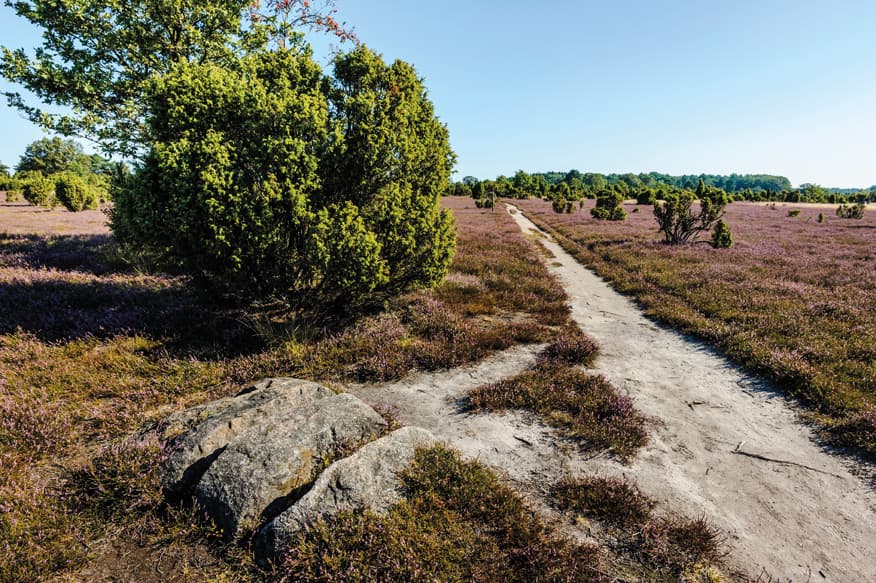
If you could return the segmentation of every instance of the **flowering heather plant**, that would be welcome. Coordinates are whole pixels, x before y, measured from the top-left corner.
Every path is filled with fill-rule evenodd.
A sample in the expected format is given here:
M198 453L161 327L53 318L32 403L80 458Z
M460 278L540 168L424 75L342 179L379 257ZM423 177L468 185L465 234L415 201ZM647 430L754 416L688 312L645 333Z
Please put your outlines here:
M632 400L618 391L601 376L595 376L561 362L542 361L539 365L514 377L477 387L468 393L469 407L478 410L496 410L513 409L535 411L553 425L564 430L587 451L608 450L622 459L630 459L647 440L646 420L634 407Z
M173 556L176 565L211 565L205 572L231 581L255 576L234 563L246 564L243 548L223 548L204 558L202 525L194 510L155 507L155 491L142 476L154 476L161 451L124 441L138 427L180 408L234 393L244 384L266 376L290 375L321 380L399 379L414 368L439 368L474 361L495 350L521 342L547 342L569 321L565 295L506 212L478 211L471 200L450 200L446 204L457 217L459 247L448 280L435 290L416 292L393 301L385 311L332 330L300 330L301 323L279 320L268 306L255 314L233 310L189 290L186 278L137 270L119 259L100 212L37 209L27 204L0 205L0 373L0 582L40 580L69 574L88 561L105 560L88 555L85 545L104 538L110 556L100 568L130 577L123 555L135 556L149 579ZM251 323L268 321L259 334ZM127 549L113 560L114 549Z
M494 473L478 462L463 460L457 452L441 445L418 451L410 467L401 473L405 498L382 517L369 513L342 513L329 522L318 522L300 535L275 569L273 581L556 581L607 582L602 554L594 545L573 543L545 526L526 506L520 496L500 481Z
M553 503L557 508L574 516L584 516L597 520L607 527L614 536L616 551L633 563L638 563L641 570L651 575L640 580L674 580L683 573L689 577L692 572L700 572L718 565L726 553L723 535L703 518L688 519L677 516L654 514L656 503L643 494L636 485L623 478L596 476L563 478L553 485L550 493Z
M555 215L547 204L536 200L518 201L525 212L538 224L555 234L565 248L622 292L633 295L651 315L683 331L696 334L710 341L735 361L763 375L822 415L833 442L876 455L876 446L859 424L876 402L876 270L876 213L867 210L861 220L849 221L827 216L821 225L816 220L826 205L798 205L801 220L792 221L760 204L738 202L728 206L723 220L733 229L733 249L717 250L705 245L662 246L653 222L648 216L632 215L625 223L608 223L590 219L585 215Z

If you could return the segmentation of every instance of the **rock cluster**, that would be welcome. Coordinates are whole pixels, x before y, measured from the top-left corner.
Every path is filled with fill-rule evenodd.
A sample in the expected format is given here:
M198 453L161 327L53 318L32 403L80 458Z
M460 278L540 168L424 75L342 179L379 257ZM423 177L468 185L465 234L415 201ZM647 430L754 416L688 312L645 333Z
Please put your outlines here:
M387 422L367 404L350 394L337 394L316 383L288 378L263 379L237 395L172 414L157 428L161 437L171 442L171 452L162 469L161 481L168 498L193 497L230 539L242 529L268 521L260 530L255 544L262 559L278 555L295 533L317 518L328 518L345 509L368 509L381 513L400 498L398 473L410 463L417 447L432 445L436 439L426 430L407 426L387 434ZM325 467L328 461L345 453L350 454Z

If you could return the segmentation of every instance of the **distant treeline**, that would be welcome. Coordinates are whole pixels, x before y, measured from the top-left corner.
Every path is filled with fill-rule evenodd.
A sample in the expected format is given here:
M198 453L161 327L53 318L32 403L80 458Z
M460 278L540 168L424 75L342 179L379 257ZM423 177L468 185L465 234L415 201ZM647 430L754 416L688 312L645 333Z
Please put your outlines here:
M708 174L675 176L654 172L635 174L631 173L617 174L583 173L573 169L567 172L544 172L530 174L522 170L517 171L513 177L500 176L493 180L481 180L470 175L452 184L450 194L460 196L471 196L476 199L489 199L495 197L518 198L540 197L553 199L578 200L584 198L596 198L603 192L610 190L621 192L624 196L641 200L660 199L665 192L677 190L696 190L701 181L707 186L722 190L727 193L730 200L785 202L822 202L835 203L876 201L876 185L867 190L826 188L808 183L795 190L787 177L763 174L748 174L714 175Z

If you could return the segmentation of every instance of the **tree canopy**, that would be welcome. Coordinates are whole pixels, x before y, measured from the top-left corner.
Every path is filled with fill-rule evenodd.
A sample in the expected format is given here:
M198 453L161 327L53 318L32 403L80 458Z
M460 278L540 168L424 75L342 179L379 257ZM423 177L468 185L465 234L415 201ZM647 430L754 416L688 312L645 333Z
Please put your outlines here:
M0 75L35 94L41 103L30 103L19 91L5 91L9 105L21 111L34 123L66 136L79 136L95 141L107 152L130 156L143 154L147 127L143 105L149 79L169 72L178 63L228 65L241 54L264 46L272 40L284 46L295 30L318 26L346 39L352 36L333 16L333 1L273 0L263 3L250 0L177 1L127 0L120 2L111 0L19 0L7 2L18 15L42 30L42 43L32 55L23 49L3 47L0 53Z

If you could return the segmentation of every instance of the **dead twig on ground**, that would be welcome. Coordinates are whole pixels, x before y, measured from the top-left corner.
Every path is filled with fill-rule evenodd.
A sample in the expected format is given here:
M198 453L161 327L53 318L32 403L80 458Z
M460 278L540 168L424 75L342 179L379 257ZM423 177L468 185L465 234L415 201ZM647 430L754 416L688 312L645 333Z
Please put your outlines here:
M784 465L795 466L818 473L842 479L842 476L803 464L791 461L777 459L753 453L743 451L737 446L731 453L778 464Z

